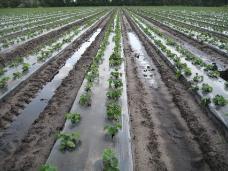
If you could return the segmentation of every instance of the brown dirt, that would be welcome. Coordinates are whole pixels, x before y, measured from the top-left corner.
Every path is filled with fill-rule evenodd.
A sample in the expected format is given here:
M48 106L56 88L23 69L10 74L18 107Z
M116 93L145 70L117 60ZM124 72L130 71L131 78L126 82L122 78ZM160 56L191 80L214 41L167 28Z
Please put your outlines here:
M140 14L139 15L153 24L157 26L168 33L171 34L177 38L189 43L190 44L194 46L200 50L204 52L212 57L212 59L220 60L224 62L226 64L228 64L228 54L217 49L211 46L197 40L192 38L191 37L184 34L174 29L173 29L166 25L147 16Z
M185 85L181 81L176 79L175 75L171 68L164 62L155 47L137 27L128 16L128 19L130 25L139 38L152 60L158 68L161 78L165 85L161 86L160 90L154 90L144 91L147 89L143 85L137 82L137 70L134 69L134 63L127 58L127 68L128 90L130 113L131 113L132 131L134 139L133 144L135 166L135 170L160 170L168 168L170 170L179 170L187 164L185 170L209 170L208 165L211 170L228 170L228 145L223 135L220 131L207 115L207 114L199 105L196 100ZM140 124L140 122L145 123L147 127L143 128ZM127 46L127 49L126 55L131 52ZM145 148L146 143L151 150ZM166 94L165 86L167 89L168 93ZM171 116L161 116L166 114ZM161 123L160 127L155 126L160 124ZM148 116L148 112L150 117L144 117ZM133 55L129 57L133 58ZM188 164L190 168L187 167Z
M0 129L4 129L8 127L13 120L14 117L20 114L20 110L24 108L25 105L29 103L31 99L35 97L37 92L48 82L57 74L59 69L83 42L87 41L89 37L92 33L96 31L96 29L102 25L103 21L99 21L98 23L93 26L87 32L82 35L71 44L58 54L50 61L43 66L33 74L25 81L21 84L14 90L8 95L0 101Z
M56 38L60 36L65 32L71 29L72 27L80 25L86 21L87 20L95 16L101 14L99 13L94 15L83 19L79 21L73 22L75 23L68 24L56 30L54 30L45 34L43 34L40 36L25 42L17 46L9 51L4 52L0 53L0 66L4 66L9 62L16 58L17 57L22 57L32 51L37 47L41 45L50 41L50 39Z
M20 146L13 155L8 157L3 163L0 168L6 171L20 171L29 170L33 171L37 169L41 164L45 163L46 160L56 139L55 136L62 128L65 122L64 113L69 112L73 102L82 83L85 75L91 63L93 58L97 52L100 44L103 38L107 23L110 17L106 17L100 26L102 30L95 40L82 56L75 66L73 70L69 74L63 81L60 87L56 90L55 94L51 100L48 105L40 115L40 117L34 122L29 131L27 135L23 140Z

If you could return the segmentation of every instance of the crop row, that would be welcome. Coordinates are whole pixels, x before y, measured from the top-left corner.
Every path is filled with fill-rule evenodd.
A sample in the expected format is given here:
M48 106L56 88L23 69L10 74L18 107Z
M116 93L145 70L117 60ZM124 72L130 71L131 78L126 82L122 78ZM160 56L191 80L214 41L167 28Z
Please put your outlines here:
M93 61L87 73L85 78L86 82L86 84L84 92L80 97L79 102L80 105L89 107L91 104L92 87L94 83L94 81L98 78L99 74L99 66L102 62L105 50L107 48L109 41L110 33L112 32L111 21L113 21L113 19L111 19L108 24L108 27L105 33L104 37L97 53L93 60ZM64 151L67 150L73 150L79 145L80 139L80 133L78 132L67 132L63 133L63 132L58 135L58 139L60 139L60 150ZM113 150L108 148L109 149L104 149L102 157L103 161L104 170L110 169L114 168L114 167L113 163L118 170L118 159L117 159ZM66 115L66 119L70 120L71 124L75 124L81 121L81 117L79 113L67 113ZM53 166L48 164L41 166L40 170L44 170L52 168L53 170L57 169ZM105 126L105 131L106 129L108 134L112 132L112 128L109 126ZM111 136L113 136L112 133ZM118 133L118 128L117 131Z
M212 31L220 32L221 33L226 34L228 35L227 29L228 27L228 22L227 24L223 24L212 22L207 19L203 20L205 19L198 20L193 17L195 16L190 17L185 15L181 15L177 12L172 12L164 11L158 12L160 11L156 11L156 14L159 14L160 16L164 16L168 18L174 19L178 21L185 22L183 23L189 24L206 29Z
M58 21L49 23L44 25L40 25L36 27L32 27L31 29L27 29L19 34L20 35L8 37L7 36L3 39L1 41L1 48L3 49L18 43L23 42L36 36L43 33L55 28L58 27L62 26L76 20L76 19L80 19L86 16L88 16L88 13L86 13L76 16L72 17L74 18L67 19L63 21Z
M3 26L4 27L0 29L0 36L5 36L16 32L21 31L28 29L31 29L33 27L37 27L39 25L46 25L52 22L63 21L67 19L76 15L78 15L82 13L82 12L78 11L80 12L76 11L78 12L65 14L64 13L62 14L46 17L25 22L26 23L21 22L17 24L14 24L10 26L7 26L7 28L4 24Z
M225 38L217 37L215 34L208 32L203 31L192 25L181 22L174 19L171 19L166 17L160 16L156 14L149 12L144 12L140 11L139 13L141 13L147 16L170 27L171 28L176 30L192 38L205 43L211 45L220 50L226 52L228 52L228 42L227 38L223 37Z
M227 100L228 94L227 90L228 83L220 78L219 77L219 73L214 65L207 63L200 58L192 54L187 50L173 40L169 37L165 35L157 29L141 22L144 21L137 18L133 17L137 24L150 39L153 43L164 55L169 63L173 66L176 73L177 78L184 77L188 82L191 86L191 90L196 92L201 99L201 104L205 106L210 106L211 111L215 110L223 118L227 117L225 112L227 107L228 99Z
M48 60L54 56L77 38L79 33L81 34L82 33L86 31L101 15L92 18L86 21L85 22L81 27L77 26L73 27L68 31L63 34L57 39L50 40L48 44L45 44L40 47L32 54L23 58L24 57L19 57L14 60L5 66L0 68L0 88L3 92L8 91L7 88L8 85L13 85L16 83L14 82L22 81L24 77L29 76L27 75L31 74L30 67L32 67L31 70L35 70L36 69Z

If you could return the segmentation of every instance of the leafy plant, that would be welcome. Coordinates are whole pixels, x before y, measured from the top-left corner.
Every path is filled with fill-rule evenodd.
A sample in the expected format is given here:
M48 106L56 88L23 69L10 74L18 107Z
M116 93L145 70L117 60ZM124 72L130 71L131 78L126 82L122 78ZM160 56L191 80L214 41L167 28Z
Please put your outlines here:
M66 119L70 120L72 124L74 124L80 122L81 118L80 114L78 113L66 113L65 116Z
M113 77L115 79L119 79L122 75L123 74L117 71L112 71L111 73L111 77Z
M176 70L175 75L178 80L181 76L181 71L180 70Z
M7 81L11 78L7 77L4 77L0 79L0 88L5 88L7 85Z
M220 77L220 75L219 71L209 71L208 74L209 77L216 78Z
M57 168L49 164L44 164L46 165L42 165L39 170L40 171L57 171Z
M227 103L225 98L221 95L216 95L213 99L214 104L220 106L225 106L226 104Z
M76 148L80 141L80 134L79 132L76 132L72 133L59 133L57 137L60 141L60 149L61 151L68 150L72 150Z
M90 92L93 85L93 83L91 82L87 82L85 89L85 91L89 92L89 90Z
M118 120L121 115L121 106L114 102L110 103L107 105L107 115L109 119L111 119Z
M184 72L186 76L190 76L192 73L190 68L186 67L184 68Z
M116 123L113 125L106 125L104 129L106 130L107 134L111 136L112 138L118 133L119 129L123 128L122 127L120 123Z
M0 67L0 75L3 75L6 70L4 68Z
M201 100L201 104L205 106L207 106L211 103L211 99L209 98L204 98Z
M28 71L30 66L28 63L23 63L22 69L24 73L25 72Z
M117 158L113 150L109 148L105 149L104 150L102 155L103 165L104 168L102 169L105 171L119 171L118 163L119 163Z
M90 106L91 104L91 92L87 92L83 94L80 96L79 104L83 106Z
M111 89L113 90L109 90L107 93L107 97L110 99L114 100L118 100L118 99L122 94L122 89Z
M120 88L124 85L123 84L121 79L112 79L112 78L108 80L109 82L109 87L112 88Z
M13 77L14 79L18 79L22 77L22 73L18 71L18 72L13 73Z
M199 76L197 72L196 74L193 78L193 81L196 82L202 82L203 80L203 76Z
M202 86L202 92L205 93L209 93L213 91L213 89L209 84L203 83Z

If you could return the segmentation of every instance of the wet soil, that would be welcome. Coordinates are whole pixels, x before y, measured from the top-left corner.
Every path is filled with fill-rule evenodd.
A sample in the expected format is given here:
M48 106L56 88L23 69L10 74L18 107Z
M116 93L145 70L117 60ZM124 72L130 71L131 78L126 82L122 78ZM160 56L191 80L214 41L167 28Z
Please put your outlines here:
M178 39L184 41L182 42L186 42L207 54L209 55L207 56L211 56L212 60L217 59L215 60L219 60L225 64L227 64L228 62L228 54L217 49L211 46L192 38L191 37L184 34L167 26L163 24L158 21L154 20L147 16L141 14L137 14L139 15L156 26L160 28L164 31L172 35Z
M10 126L10 123L20 114L20 110L23 109L26 104L30 103L31 99L35 97L36 93L48 82L52 80L55 75L57 74L59 69L63 66L66 61L77 49L82 43L88 40L89 36L93 34L96 30L96 29L102 25L103 21L103 20L97 23L93 26L87 31L83 34L70 45L52 59L47 63L45 64L33 74L10 93L0 101L0 129L4 129Z
M126 15L130 25L128 29L132 27L133 31L137 34L144 47L159 71L163 83L158 90L154 90L149 87L149 89L137 76L137 71L134 67L132 51L129 46L125 45L125 54L130 56L132 58L127 57L128 64L127 67L128 91L128 95L132 126L132 133L134 138L133 146L135 166L135 170L206 170L228 170L228 144L223 135L218 128L207 115L206 111L202 109L188 89L180 80L177 80L173 71L162 59L155 47L139 29L133 21Z
M55 94L47 106L41 114L39 118L34 122L26 136L23 140L21 145L16 150L14 154L5 159L1 164L1 168L6 171L19 171L30 170L32 171L37 170L38 167L45 162L49 154L56 139L55 136L62 128L65 122L64 113L69 111L74 101L78 91L84 79L86 73L91 63L93 58L97 52L100 44L104 36L104 32L106 28L106 24L110 17L106 17L100 24L102 30L95 40L87 50L82 56L73 69L69 74L63 81L59 88L56 90Z
M4 52L0 53L0 66L4 66L9 62L16 58L17 57L21 57L25 55L34 50L34 49L42 44L46 43L50 41L50 39L60 37L62 33L63 33L71 29L72 27L81 25L83 23L87 20L102 13L101 11L100 13L96 13L96 14L82 19L73 23L69 24L66 25L58 29L56 29L47 33L30 40L17 46L9 51Z

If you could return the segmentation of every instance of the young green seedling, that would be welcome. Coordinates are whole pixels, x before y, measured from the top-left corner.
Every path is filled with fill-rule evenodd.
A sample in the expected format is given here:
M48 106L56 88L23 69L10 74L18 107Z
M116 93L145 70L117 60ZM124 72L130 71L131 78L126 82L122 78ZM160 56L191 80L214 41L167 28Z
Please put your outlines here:
M80 114L78 113L66 113L65 116L66 119L71 121L72 125L73 124L80 122L81 118Z
M87 92L83 94L80 96L79 104L83 106L90 106L91 104L91 93L89 92Z
M118 100L119 98L122 94L122 89L111 89L113 90L109 90L107 93L107 97L110 99L114 100Z
M221 95L216 95L213 99L214 104L218 106L225 106L227 102L225 98Z
M121 115L121 106L114 102L110 103L107 105L107 115L108 119L118 120Z
M116 155L112 149L108 148L106 150L105 148L102 155L103 167L103 171L118 171L120 170L118 166L119 164L118 160L116 156Z
M122 127L120 123L116 123L113 125L106 125L104 129L106 130L107 134L111 136L113 139L114 137Z
M7 81L11 78L7 77L4 77L0 79L0 88L5 88L7 85Z
M201 88L203 93L209 93L213 91L213 89L209 84L204 83L202 84L202 88Z
M199 83L197 82L202 82L203 80L203 76L199 76L197 72L196 74L193 78L193 81Z
M23 67L22 68L23 72L25 72L29 70L30 65L27 63L23 63Z
M211 103L211 99L209 98L204 98L201 100L201 104L205 106L207 106Z
M18 72L13 73L13 77L14 79L18 79L22 77L22 72L21 74L18 70Z
M76 148L79 144L80 140L80 134L79 132L75 132L73 133L59 133L57 137L60 141L60 149L61 151L68 150L72 150Z
M57 168L49 164L44 164L46 165L42 165L39 170L40 171L57 171Z

